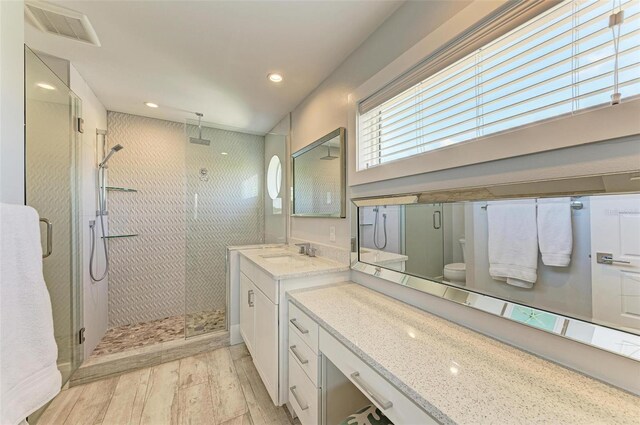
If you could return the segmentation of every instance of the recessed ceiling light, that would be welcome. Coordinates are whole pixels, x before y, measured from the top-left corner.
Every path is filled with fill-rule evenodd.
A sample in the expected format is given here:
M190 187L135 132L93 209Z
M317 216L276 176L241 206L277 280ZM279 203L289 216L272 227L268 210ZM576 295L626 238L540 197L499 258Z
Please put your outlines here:
M49 90L54 90L56 89L55 86L52 85L47 83L37 83L37 86L44 89Z
M228 155L228 153L226 152L221 152L221 155Z
M158 108L158 105L154 103L150 102L145 102L145 104L147 107L154 108Z
M273 82L278 83L283 81L283 77L281 74L277 73L271 73L269 74L268 75L268 79Z

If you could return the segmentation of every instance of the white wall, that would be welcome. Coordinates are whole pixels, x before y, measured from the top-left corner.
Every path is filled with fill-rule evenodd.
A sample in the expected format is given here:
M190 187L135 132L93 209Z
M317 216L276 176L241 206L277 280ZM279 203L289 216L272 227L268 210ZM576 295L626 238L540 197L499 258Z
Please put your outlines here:
M0 1L0 202L19 204L24 204L24 34L24 6L23 1Z
M107 330L108 316L108 277L100 282L92 282L89 273L90 237L89 220L96 220L97 203L96 198L96 152L97 146L96 129L107 130L107 111L76 69L70 64L70 86L73 92L82 99L82 115L84 119L84 131L82 138L80 157L82 198L81 217L82 249L83 270L82 274L83 290L83 314L86 340L84 346L85 360L89 356ZM96 255L99 274L104 270L104 253L100 238L98 241ZM98 225L96 229L98 238L102 235Z
M401 7L337 69L292 112L292 152L296 151L338 127L348 125L348 95L367 80L465 7L470 2L408 2ZM472 186L478 186L546 178L553 178L638 169L640 162L640 145L637 138L622 139L475 165L353 187L348 190L347 197L364 196ZM352 272L352 280L504 341L634 392L640 392L640 363L493 316L357 272ZM350 237L349 218L342 220L291 218L290 237L348 249ZM329 226L336 226L336 243L329 242ZM347 133L347 144L354 143L353 135Z
M265 135L265 162L264 166L265 174L264 200L265 228L264 243L286 243L287 235L286 231L288 206L287 200L288 198L287 179L288 165L287 146L290 127L289 120L289 114ZM273 155L277 155L281 162L282 172L282 182L280 194L280 201L281 207L279 213L274 207L274 201L270 197L267 188L267 174L270 161Z

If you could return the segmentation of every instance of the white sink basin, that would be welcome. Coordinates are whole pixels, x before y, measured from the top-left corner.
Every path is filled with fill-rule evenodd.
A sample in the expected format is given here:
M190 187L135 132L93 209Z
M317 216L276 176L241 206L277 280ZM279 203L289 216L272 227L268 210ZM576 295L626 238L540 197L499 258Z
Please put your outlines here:
M261 254L260 257L267 259L277 258L292 257L293 257L293 254L289 253L273 253L271 254Z
M284 264L305 263L304 259L300 259L297 255L289 253L275 253L271 254L266 254L260 255L264 260L270 263L277 264Z

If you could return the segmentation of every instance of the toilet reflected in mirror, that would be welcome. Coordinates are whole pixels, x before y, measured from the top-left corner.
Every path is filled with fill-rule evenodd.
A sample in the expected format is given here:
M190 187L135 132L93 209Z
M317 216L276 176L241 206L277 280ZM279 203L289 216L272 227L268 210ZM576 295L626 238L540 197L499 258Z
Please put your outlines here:
M460 285L465 285L466 281L465 244L466 242L464 238L460 238L458 241L461 247L462 253L462 262L449 263L444 266L444 281L454 283Z

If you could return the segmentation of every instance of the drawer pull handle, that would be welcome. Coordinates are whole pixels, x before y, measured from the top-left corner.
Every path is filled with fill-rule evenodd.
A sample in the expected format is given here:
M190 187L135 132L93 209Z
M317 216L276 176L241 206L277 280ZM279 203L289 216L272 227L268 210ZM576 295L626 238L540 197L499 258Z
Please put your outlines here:
M384 398L371 388L367 383L363 381L359 373L360 372L353 372L350 376L376 403L378 403L383 410L387 410L393 406L393 404L391 401Z
M301 364L307 364L308 362L308 360L303 357L302 356L297 349L297 346L295 345L291 345L290 348L295 357L299 360Z
M290 319L290 323L294 325L302 334L308 334L309 332L309 330L304 327L300 324L298 323L297 319L293 318L294 319Z
M309 407L307 403L301 402L301 400L298 395L296 390L297 388L297 386L293 385L295 386L290 387L290 390L299 406L300 406L301 410L307 410Z

